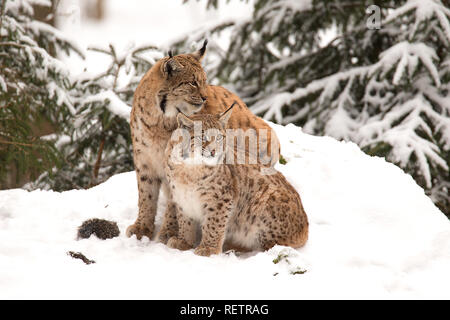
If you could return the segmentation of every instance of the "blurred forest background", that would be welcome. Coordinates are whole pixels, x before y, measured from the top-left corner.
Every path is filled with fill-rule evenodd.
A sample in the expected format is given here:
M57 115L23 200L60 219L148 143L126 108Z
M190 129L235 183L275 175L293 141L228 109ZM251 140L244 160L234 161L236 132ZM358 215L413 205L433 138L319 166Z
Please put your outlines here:
M295 123L308 133L331 136L339 140L354 141L366 154L383 157L409 173L446 215L450 216L450 0L394 0L380 1L298 0L206 1L34 0L0 0L0 189L20 187L62 190L91 187L118 173L133 170L130 134L128 122L134 89L145 72L171 48L180 53L193 50L206 38L210 40L205 65L210 83L222 85L237 93L257 115L280 124Z

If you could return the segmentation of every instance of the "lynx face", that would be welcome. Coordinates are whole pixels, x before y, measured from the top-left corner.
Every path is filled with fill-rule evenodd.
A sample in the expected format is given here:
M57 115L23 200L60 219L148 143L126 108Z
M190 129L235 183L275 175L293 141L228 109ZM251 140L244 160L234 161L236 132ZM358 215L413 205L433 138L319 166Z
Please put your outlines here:
M161 65L161 72L166 81L164 87L159 91L158 96L159 104L162 112L169 117L174 116L180 111L186 115L189 116L201 110L206 100L207 95L206 88L206 75L201 65L201 61L204 55L206 48L206 42L203 47L198 51L188 54L182 54L175 56L169 55Z
M226 147L225 140L226 132L225 128L232 111L232 107L220 115L206 115L198 116L194 115L189 118L180 112L177 117L178 123L178 128L174 135L183 136L182 140L179 144L179 149L174 148L175 152L180 157L184 164L198 164L215 165L224 163L226 152Z
M214 129L208 129L199 135L195 135L195 129L190 135L190 142L189 149L184 149L183 159L185 163L198 164L215 165L223 163L224 155L223 135L220 130Z

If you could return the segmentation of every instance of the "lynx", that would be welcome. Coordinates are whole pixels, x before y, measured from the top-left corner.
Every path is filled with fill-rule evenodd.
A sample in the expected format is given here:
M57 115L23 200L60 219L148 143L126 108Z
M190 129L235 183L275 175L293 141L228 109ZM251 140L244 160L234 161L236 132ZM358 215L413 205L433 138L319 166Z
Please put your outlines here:
M268 145L267 149L261 148L259 151L262 156L266 155L270 158L269 166L278 161L279 144L276 135L262 119L254 115L237 96L224 88L207 84L205 73L201 65L201 61L205 54L207 41L205 41L202 48L192 53L175 55L170 54L156 62L141 80L135 92L131 114L130 123L132 137L134 162L137 178L139 197L138 203L139 211L138 216L134 224L128 227L126 232L127 236L136 235L139 240L144 236L152 238L154 231L154 224L160 187L170 200L170 193L164 171L164 150L173 131L177 126L176 116L180 111L189 116L195 113L217 114L224 111L233 101L237 101L236 109L228 123L229 127L246 129L251 128L269 130L268 138L260 137L261 145ZM176 235L178 228L175 207L169 200L158 238L161 242L166 243L169 237ZM272 144L277 147L271 149Z
M179 127L167 145L165 155L165 169L171 192L172 200L177 208L179 229L178 236L172 236L167 243L169 247L185 250L193 248L196 242L196 225L201 224L201 240L194 252L198 255L207 256L221 253L225 239L234 246L248 250L266 250L277 244L297 248L304 245L308 237L308 220L298 194L281 173L277 171L270 175L261 174L261 164L229 164L224 161L227 150L225 141L230 130L226 128L234 106L220 115L199 114L188 117L180 112L177 117ZM195 135L195 122L200 123L203 134ZM196 158L195 152L196 142L200 155ZM185 130L185 138L181 140L181 130ZM231 152L237 151L232 147Z

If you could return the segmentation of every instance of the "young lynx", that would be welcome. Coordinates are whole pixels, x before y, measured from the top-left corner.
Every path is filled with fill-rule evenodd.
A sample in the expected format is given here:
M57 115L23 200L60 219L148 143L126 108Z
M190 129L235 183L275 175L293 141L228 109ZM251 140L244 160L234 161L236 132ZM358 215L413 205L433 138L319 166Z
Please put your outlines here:
M281 173L273 170L273 174L265 175L261 164L225 164L226 153L231 148L224 148L226 138L231 129L225 130L227 122L232 112L232 108L219 115L199 114L188 117L181 113L177 115L178 127L168 144L165 155L165 168L167 179L171 189L172 201L177 205L179 228L178 236L171 237L167 243L170 247L185 250L193 248L196 242L196 224L200 222L202 234L201 241L195 250L196 255L208 256L221 253L224 240L229 245L249 250L266 250L277 244L296 248L304 245L308 237L308 221L298 194ZM235 153L237 149L232 147L230 152ZM201 131L197 128L201 124Z

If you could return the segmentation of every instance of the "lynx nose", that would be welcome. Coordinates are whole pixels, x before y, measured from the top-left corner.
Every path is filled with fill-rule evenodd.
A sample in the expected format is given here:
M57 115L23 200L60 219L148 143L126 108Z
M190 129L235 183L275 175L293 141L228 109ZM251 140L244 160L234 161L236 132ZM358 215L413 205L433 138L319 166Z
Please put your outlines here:
M215 155L215 150L211 150L210 153L210 154L213 158Z

